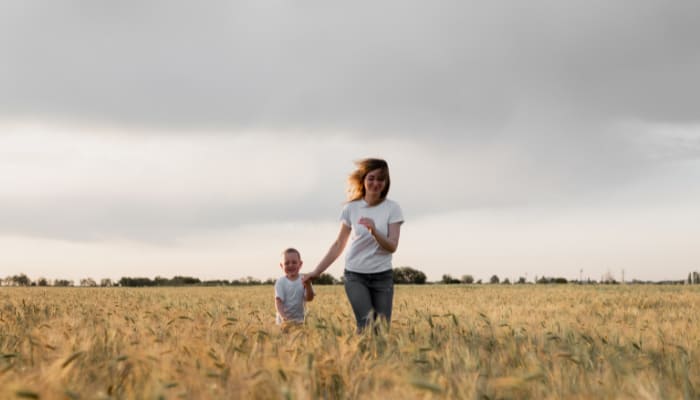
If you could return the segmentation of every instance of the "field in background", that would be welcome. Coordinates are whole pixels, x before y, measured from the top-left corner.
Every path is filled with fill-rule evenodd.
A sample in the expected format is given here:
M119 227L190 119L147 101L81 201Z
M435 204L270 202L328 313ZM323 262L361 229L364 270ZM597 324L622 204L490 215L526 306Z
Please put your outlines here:
M212 288L0 288L0 398L85 399L258 398L262 399L351 398L455 398L478 399L520 398L547 399L573 398L584 399L694 399L700 396L700 288L687 286L461 285L429 285L396 287L393 324L389 333L354 335L354 323L342 286L316 287L317 297L310 305L307 326L282 333L275 324L272 286Z

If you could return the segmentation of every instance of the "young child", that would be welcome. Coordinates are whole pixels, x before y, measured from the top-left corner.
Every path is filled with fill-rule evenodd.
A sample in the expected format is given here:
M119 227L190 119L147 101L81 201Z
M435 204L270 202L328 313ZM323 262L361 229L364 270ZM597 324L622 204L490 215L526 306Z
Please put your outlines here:
M281 325L288 322L297 323L303 323L305 315L305 301L313 301L314 293L310 281L303 283L299 272L303 263L299 251L293 248L288 248L282 254L282 262L280 262L280 268L284 271L284 275L277 280L275 286L275 304L277 313L276 322Z

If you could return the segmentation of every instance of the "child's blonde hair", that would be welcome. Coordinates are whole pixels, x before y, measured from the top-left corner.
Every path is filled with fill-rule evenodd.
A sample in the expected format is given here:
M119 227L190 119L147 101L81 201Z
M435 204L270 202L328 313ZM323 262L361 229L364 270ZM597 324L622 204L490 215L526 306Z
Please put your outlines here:
M301 260L301 257L300 253L296 248L290 247L286 249L280 254L283 256L291 253L296 254Z

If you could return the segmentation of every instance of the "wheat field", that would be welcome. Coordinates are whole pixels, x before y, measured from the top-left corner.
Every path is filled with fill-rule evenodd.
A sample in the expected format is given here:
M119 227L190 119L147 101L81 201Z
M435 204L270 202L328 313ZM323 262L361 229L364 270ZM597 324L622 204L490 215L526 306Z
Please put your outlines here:
M275 323L272 286L205 288L0 288L0 399L312 399L316 398L411 399L451 398L472 399L700 399L700 288L691 286L461 285L396 286L393 322L388 332L381 326L362 335L355 334L352 314L341 286L316 286L317 297L308 307L307 325L282 331Z

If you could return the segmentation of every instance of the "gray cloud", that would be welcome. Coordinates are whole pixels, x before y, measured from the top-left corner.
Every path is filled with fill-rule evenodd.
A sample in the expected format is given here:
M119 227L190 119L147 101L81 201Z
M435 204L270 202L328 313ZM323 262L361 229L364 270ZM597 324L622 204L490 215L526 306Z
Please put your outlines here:
M278 131L299 133L299 141L314 140L318 135L361 138L370 153L387 155L397 175L396 194L415 215L469 208L567 202L639 179L654 162L698 157L697 129L679 136L657 137L617 123L621 121L691 125L700 121L700 82L695 75L700 68L700 3L645 1L621 4L604 1L540 1L499 3L394 1L296 5L284 1L246 4L219 0L204 4L173 1L112 2L41 2L11 0L0 3L0 120L116 126L123 134L142 135L150 130L193 135L203 132ZM249 223L335 216L339 207L335 183L341 172L327 170L306 194L287 201L283 198L231 204L227 199L206 196L154 202L138 195L116 199L107 193L83 191L68 196L1 198L2 231L81 240L121 237L167 241L189 230L226 228ZM402 146L414 146L410 151L376 144L365 139L401 139ZM152 177L174 183L183 169ZM233 167L222 159L212 170Z
M520 108L536 104L561 104L579 118L595 120L624 117L658 121L698 121L699 82L694 75L700 65L700 53L694 40L700 35L700 5L694 2L637 2L633 5L599 1L492 4L456 2L428 3L420 2L354 3L350 6L315 4L306 7L283 2L249 5L220 1L203 4L158 1L109 3L7 1L0 8L0 50L5 57L0 70L0 105L5 118L41 118L49 120L82 120L173 128L203 127L228 130L253 127L319 130L342 129L374 133L411 133L468 136L494 135Z
M339 212L339 205L315 195L309 208L310 195L301 200L285 201L260 200L254 203L233 206L222 201L209 200L190 203L176 199L160 201L137 198L118 199L113 197L80 193L73 196L12 200L0 199L0 234L11 234L32 237L55 238L74 241L131 240L167 245L174 244L178 239L190 234L227 230L247 225L270 223L288 223L304 220L314 220L327 221Z

